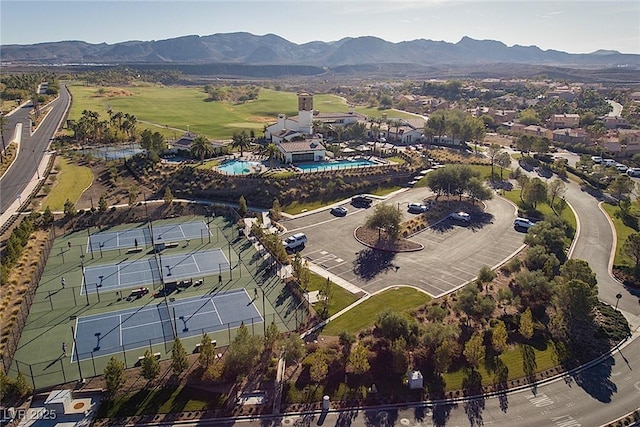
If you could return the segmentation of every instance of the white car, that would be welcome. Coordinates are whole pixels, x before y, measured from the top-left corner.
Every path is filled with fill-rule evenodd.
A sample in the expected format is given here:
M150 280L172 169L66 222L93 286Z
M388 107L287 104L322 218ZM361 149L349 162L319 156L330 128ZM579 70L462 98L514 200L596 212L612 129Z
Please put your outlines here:
M284 246L286 250L292 250L305 245L307 241L307 236L303 233L297 233L282 241Z
M408 212L413 213L423 213L427 211L429 207L425 205L420 203L409 203L408 206Z
M470 214L466 212L460 211L459 212L455 212L450 214L449 217L451 219L467 223L469 223L471 220Z
M622 172L626 172L628 169L629 168L625 165L621 163L616 163L615 167L618 171Z
M517 217L514 221L514 227L517 228L528 230L530 228L535 225L535 223L526 218Z
M603 158L599 156L592 156L591 158L594 163L598 164L602 163Z
M626 172L628 176L633 177L640 177L640 168L628 168Z

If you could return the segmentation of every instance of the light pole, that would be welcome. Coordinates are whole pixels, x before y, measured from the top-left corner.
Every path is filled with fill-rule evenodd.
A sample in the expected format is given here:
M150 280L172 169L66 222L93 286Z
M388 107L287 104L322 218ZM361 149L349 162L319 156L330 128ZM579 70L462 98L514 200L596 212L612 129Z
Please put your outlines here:
M78 367L80 379L80 383L84 383L85 381L82 374L81 367L81 363L79 355L79 349L77 345L74 328L71 325L72 336L76 353L78 356ZM73 358L73 353L72 356Z
M41 178L39 172L38 164L35 155L35 149L32 149L32 152L35 166L36 166L37 177L39 181Z
M82 285L84 288L86 300L86 306L90 305L88 294L88 290L87 287L85 274L84 269L84 261L85 255L81 253L80 258L81 262L82 280Z
M616 301L615 310L617 310L618 305L619 301L622 297L622 294L621 293L617 293L619 294L616 294Z

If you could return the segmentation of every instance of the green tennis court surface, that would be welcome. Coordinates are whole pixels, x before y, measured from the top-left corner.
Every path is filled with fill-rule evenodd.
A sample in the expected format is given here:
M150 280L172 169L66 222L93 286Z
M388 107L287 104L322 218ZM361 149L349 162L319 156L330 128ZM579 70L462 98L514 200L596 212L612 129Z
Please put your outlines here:
M221 249L210 249L210 250L168 255L158 255L157 260L152 257L131 261L124 261L114 264L110 264L90 266L84 269L85 286L81 287L81 294L101 292L130 288L145 285L149 285L160 282L160 268L162 268L162 279L166 282L196 277L217 274L230 269L230 264Z
M182 339L207 332L212 333L229 328L236 328L242 323L262 323L263 319L252 300L243 288L211 296L207 295L172 301L166 303L158 298L158 303L140 308L134 308L77 318L75 340L77 347L73 349L73 361L82 360L155 344L172 341L175 334Z

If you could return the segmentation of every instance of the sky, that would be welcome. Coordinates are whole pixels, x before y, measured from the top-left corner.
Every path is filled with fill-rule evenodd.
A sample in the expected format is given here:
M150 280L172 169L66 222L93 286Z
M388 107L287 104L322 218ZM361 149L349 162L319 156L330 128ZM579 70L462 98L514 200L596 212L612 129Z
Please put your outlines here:
M209 0L189 1L167 0L136 0L132 1L90 0L72 1L0 0L0 44L29 44L68 40L79 40L91 43L115 43L132 40L159 40L194 34L203 36L217 33L246 32L258 35L275 34L297 44L313 41L336 41L346 37L375 36L391 42L425 39L456 43L464 36L482 40L488 39L501 41L507 45L537 46L545 50L552 49L573 53L588 53L601 49L640 54L640 0L570 0L566 1L520 0L489 1L485 0L424 0L420 1L400 0L373 1L369 0Z

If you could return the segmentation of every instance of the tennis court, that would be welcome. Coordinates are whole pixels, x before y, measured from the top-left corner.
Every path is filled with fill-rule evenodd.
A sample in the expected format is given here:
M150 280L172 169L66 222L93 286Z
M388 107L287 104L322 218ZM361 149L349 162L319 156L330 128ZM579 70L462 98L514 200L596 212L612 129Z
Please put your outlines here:
M149 224L133 229L121 231L111 231L99 232L89 236L87 247L87 253L91 250L112 250L122 248L131 248L136 247L136 241L139 246L152 246L151 229L153 230L154 243L167 243L194 239L209 235L210 231L207 225L204 221L196 221L186 223L172 225L168 224L149 227Z
M131 261L123 261L116 264L110 264L85 267L84 274L85 286L81 286L81 294L110 291L160 283L160 272L162 268L162 278L165 283L183 279L213 275L230 269L230 264L221 249L212 249L210 250L169 255L153 257Z
M164 301L148 306L82 317L76 319L75 344L72 353L73 361L83 360L159 343L174 341L174 331L181 339L206 332L211 333L237 327L242 323L262 323L263 319L245 289L237 289L213 296L207 295L172 301L165 305Z

